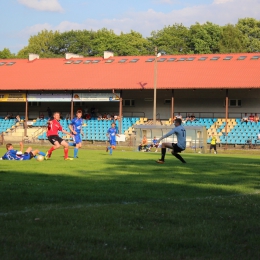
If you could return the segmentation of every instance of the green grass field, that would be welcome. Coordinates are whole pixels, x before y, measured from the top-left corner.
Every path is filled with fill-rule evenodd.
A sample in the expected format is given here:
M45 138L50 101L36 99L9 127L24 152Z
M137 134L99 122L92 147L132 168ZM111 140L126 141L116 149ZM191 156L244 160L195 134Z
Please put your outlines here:
M111 157L103 150L90 150L82 149L79 153L79 159L72 161L64 161L62 150L55 151L51 160L40 162L35 160L27 161L0 161L0 259L7 259L139 259L248 259L260 259L260 156L243 154L207 154L183 153L187 164L182 164L168 152L166 156L166 163L160 166L154 162L160 157L160 153L146 153L116 150ZM4 148L0 148L0 153L4 154Z

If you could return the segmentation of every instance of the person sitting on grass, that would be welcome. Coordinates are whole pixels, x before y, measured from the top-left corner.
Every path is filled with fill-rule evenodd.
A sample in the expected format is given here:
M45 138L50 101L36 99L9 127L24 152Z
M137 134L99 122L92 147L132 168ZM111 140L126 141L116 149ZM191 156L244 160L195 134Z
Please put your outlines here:
M13 145L11 143L7 143L6 146L7 152L0 158L3 160L29 160L35 157L39 154L40 155L45 156L45 153L37 149L33 150L32 147L28 147L25 153L23 153L23 144L24 143L20 142L20 151L14 149Z

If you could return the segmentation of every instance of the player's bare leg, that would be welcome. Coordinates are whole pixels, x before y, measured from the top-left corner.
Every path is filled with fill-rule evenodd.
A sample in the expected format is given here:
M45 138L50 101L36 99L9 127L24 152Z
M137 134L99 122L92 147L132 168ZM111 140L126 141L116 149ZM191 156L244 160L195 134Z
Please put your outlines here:
M73 160L73 159L68 157L68 149L69 145L64 139L61 143L61 144L64 148L64 159L67 160Z
M47 152L45 156L45 158L46 160L50 158L52 154L52 152L60 147L60 145L58 141L57 141L55 142L54 143L54 144Z

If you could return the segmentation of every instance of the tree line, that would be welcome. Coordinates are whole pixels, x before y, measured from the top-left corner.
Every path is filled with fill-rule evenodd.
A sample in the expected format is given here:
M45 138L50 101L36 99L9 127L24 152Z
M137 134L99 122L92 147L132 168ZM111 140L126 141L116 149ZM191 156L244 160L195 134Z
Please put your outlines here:
M157 31L152 31L150 36L145 38L139 32L133 31L129 33L122 33L118 35L112 30L104 28L96 31L80 30L73 30L64 32L43 30L36 35L30 37L27 45L16 54L12 54L8 48L4 48L0 53L0 58L28 58L29 53L35 53L45 58L58 57L64 57L64 54L68 52L85 56L83 57L96 56L103 56L104 50L112 51L117 56L125 56L154 55L154 47L157 46L158 50L167 54L194 54L229 53L245 53L260 52L260 21L253 18L244 18L238 20L237 24L228 24L221 26L208 22L201 24L197 23L189 27L176 23Z

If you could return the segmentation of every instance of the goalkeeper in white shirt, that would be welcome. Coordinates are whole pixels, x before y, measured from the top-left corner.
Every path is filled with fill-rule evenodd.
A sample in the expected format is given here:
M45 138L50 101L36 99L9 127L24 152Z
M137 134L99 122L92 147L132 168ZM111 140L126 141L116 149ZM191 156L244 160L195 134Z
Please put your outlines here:
M178 159L183 163L187 163L186 162L179 153L180 153L186 149L186 132L183 126L182 125L182 121L180 118L176 118L174 123L175 127L169 132L163 136L159 139L158 138L158 143L162 140L174 134L177 136L177 143L162 143L161 150L161 159L158 160L157 163L163 164L165 161L166 148L172 149L172 155L176 157Z

